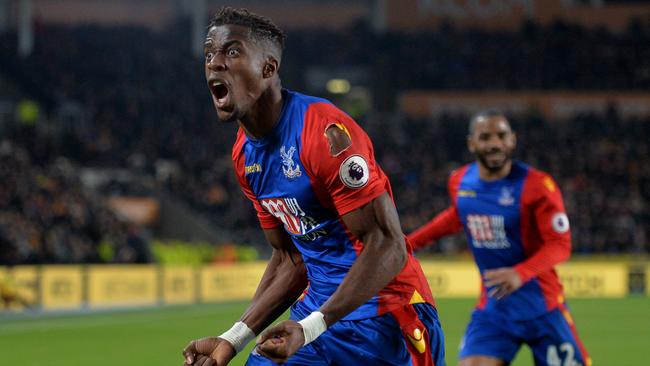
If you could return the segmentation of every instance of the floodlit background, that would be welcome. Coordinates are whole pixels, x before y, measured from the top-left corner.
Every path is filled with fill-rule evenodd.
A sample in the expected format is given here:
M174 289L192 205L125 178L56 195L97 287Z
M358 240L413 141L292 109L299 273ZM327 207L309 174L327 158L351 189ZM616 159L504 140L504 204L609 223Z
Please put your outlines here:
M0 0L0 299L0 359L2 364L87 365L181 364L180 350L192 338L221 332L239 317L256 286L269 253L251 206L240 191L231 168L230 153L237 126L218 123L203 76L202 47L208 20L221 6L245 7L271 18L289 35L280 73L286 88L331 99L359 122L374 140L378 161L391 180L404 232L412 231L449 205L445 184L450 171L473 159L464 146L468 117L479 109L496 108L506 111L519 137L516 157L551 174L562 189L572 228L574 258L559 269L578 327L596 365L638 365L650 335L650 143L650 2L641 0L282 0L236 1L189 0ZM456 364L456 348L480 285L463 235L444 239L418 255L429 278L447 335L448 364ZM514 365L531 365L530 355L523 352Z

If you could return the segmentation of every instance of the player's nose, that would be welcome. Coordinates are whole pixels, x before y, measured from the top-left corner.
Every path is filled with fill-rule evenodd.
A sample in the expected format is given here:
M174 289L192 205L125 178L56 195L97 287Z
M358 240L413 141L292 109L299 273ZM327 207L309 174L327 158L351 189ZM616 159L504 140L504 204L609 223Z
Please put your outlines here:
M224 56L220 54L215 54L210 60L207 65L209 69L213 71L217 71L221 72L227 70L227 66L225 62L225 58Z
M503 139L501 138L497 135L493 135L487 140L487 144L488 148L492 149L493 148L499 148L501 147L503 143Z

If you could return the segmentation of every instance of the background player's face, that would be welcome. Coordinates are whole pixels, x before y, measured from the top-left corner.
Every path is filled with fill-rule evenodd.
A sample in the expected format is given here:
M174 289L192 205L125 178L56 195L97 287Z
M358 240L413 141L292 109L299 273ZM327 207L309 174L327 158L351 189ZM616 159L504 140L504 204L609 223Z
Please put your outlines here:
M470 151L476 155L478 162L490 171L499 171L511 160L511 156L516 144L516 137L511 128L507 120L501 116L494 116L480 119L475 123L468 139L468 147Z
M226 122L239 120L250 111L268 85L270 78L263 75L263 71L266 65L264 58L264 53L259 44L251 39L249 28L235 25L222 25L211 28L207 35L204 48L205 64L205 75L215 108L220 120Z

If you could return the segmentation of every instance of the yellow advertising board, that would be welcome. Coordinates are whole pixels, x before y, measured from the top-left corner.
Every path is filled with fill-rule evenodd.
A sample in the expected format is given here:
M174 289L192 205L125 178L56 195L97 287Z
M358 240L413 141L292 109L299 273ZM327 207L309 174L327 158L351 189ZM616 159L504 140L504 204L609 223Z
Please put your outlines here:
M163 267L163 301L167 304L184 304L196 302L196 282L195 269L192 267Z
M471 262L450 262L428 261L422 261L421 264L432 291L434 298L465 297L477 297L480 293L480 277L476 266Z
M11 308L17 309L21 309L27 306L37 305L38 299L38 287L39 283L38 274L38 267L36 266L26 265L28 266L18 266L7 269L7 276L9 283L9 287L14 296L12 301Z
M200 298L202 302L216 302L238 300L246 300L252 298L266 266L266 262L254 262L229 265L218 265L208 266L201 268L200 277Z
M88 266L87 274L88 278L88 302L91 307L100 307L130 305L155 305L158 301L158 290L157 271L155 266L151 265L97 265L93 266Z
M81 266L64 266L52 265L50 266L43 266L41 272L41 284L40 289L42 307L47 310L56 309L65 309L78 308L82 306L83 286L83 275Z
M604 262L600 263L593 262L591 263L566 263L558 266L558 272L563 285L566 297L608 297L612 298L623 297L628 294L628 269L627 265L620 263L608 263Z

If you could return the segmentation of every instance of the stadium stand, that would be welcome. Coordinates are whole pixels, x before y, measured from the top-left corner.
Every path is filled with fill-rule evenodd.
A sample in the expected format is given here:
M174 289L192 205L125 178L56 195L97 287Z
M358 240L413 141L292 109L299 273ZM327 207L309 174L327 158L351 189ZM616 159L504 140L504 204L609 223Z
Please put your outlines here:
M121 223L81 187L74 166L116 167L137 169L159 177L161 187L188 202L222 228L236 228L241 241L263 246L252 209L241 197L230 168L229 152L234 136L234 127L216 123L202 75L202 61L194 58L183 36L188 26L181 22L158 32L136 27L119 27L39 25L33 54L23 59L16 55L15 33L0 34L0 57L3 75L44 108L43 118L34 128L4 128L2 147L2 177L5 182L0 189L0 236L3 248L0 263L70 263L107 261L100 256L102 243L111 242L116 254L108 261L127 262L148 261L142 235L137 227ZM517 32L455 29L446 23L437 32L372 34L362 23L347 31L290 31L282 74L286 87L301 89L309 83L303 71L310 65L359 67L385 75L387 80L367 82L375 94L394 97L399 91L413 89L470 90L500 89L647 90L650 85L650 24L635 20L624 33L612 33L604 29L587 29L559 22L545 27L528 22ZM606 114L579 114L568 120L551 120L531 112L513 116L520 143L519 157L555 175L562 186L573 226L575 251L581 253L650 252L650 146L650 120L620 116L614 105ZM359 119L375 140L379 159L393 183L404 229L408 232L447 205L445 188L448 171L471 159L464 149L467 115L446 115L437 119L409 119L399 114L382 117L370 112ZM450 240L431 250L455 253L462 249L461 238ZM175 168L162 176L160 165L168 161ZM418 202L434 202L429 208ZM389 127L391 134L377 132Z

